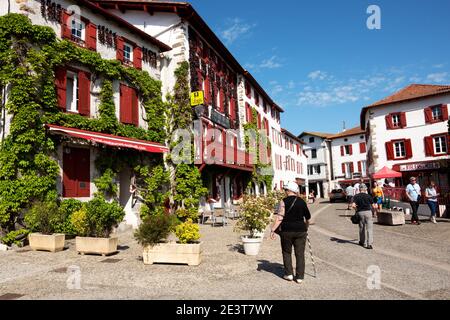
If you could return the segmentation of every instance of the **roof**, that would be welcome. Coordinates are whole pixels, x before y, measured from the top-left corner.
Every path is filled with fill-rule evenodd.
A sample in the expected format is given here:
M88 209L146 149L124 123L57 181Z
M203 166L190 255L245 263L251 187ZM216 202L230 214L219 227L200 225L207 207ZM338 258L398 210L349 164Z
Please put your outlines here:
M116 22L117 24L130 30L134 33L138 35L143 39L148 41L159 48L163 52L172 50L171 47L155 38L116 15L111 13L91 1L83 0L76 0L75 2L84 6L89 9L95 13L99 13L106 18Z
M372 108L385 106L406 101L409 101L422 98L446 93L450 93L450 85L438 85L416 84L412 84L381 100L363 108L361 112L361 125L362 129L365 129L365 114L367 110Z
M306 131L304 132L297 137L300 138L306 135L316 136L322 138L326 139L335 134L330 133L312 132L311 131L307 132Z
M293 139L301 144L305 144L301 139L293 134L287 130L283 128L281 128L281 132L286 135Z
M334 139L346 137L356 135L364 134L366 130L362 130L360 126L343 131L343 132L327 137L330 139Z
M244 76L259 92L269 104L277 109L281 112L285 111L274 102L266 92L259 84L249 71L245 70L222 42L193 7L192 5L186 2L168 1L140 0L89 0L104 8L122 10L143 10L152 14L155 12L166 12L175 13L190 23L198 32L202 34L220 55L238 72L244 75Z

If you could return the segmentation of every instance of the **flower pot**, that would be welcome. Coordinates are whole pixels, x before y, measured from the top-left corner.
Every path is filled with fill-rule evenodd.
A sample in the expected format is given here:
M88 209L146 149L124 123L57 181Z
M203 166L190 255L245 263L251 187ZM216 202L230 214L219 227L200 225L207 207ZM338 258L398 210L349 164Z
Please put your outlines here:
M36 251L38 250L54 252L62 251L64 248L65 238L65 234L57 234L47 235L39 233L32 233L28 235L29 244L32 250Z
M168 243L161 243L157 245L152 247L148 246L144 248L143 252L143 256L144 264L162 263L175 264L186 264L190 266L198 266L201 262L201 256L203 249L202 241L201 243L190 244Z
M117 252L118 241L117 237L104 238L84 237L76 237L76 251L80 254L84 255L85 254L99 254L103 256L109 255Z
M242 237L241 238L243 243L244 249L245 254L251 256L256 256L259 252L260 246L262 242L262 238L251 238L244 236Z

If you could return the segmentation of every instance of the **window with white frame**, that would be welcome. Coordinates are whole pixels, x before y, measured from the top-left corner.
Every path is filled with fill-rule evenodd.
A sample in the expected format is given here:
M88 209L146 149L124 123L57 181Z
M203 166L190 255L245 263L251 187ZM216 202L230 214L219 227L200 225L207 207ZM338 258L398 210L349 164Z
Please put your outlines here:
M364 161L361 161L361 172L362 170L361 174L364 178L365 177L367 172L367 166L366 161L362 160Z
M345 145L344 148L344 155L350 155L350 151L351 145Z
M133 60L133 47L132 45L128 43L124 43L123 51L124 53L124 61L128 62L132 62Z
M317 157L317 149L312 149L311 152L311 157L312 159L316 159Z
M433 107L432 108L432 118L433 120L437 120L441 119L442 115L442 111L441 106L435 106Z
M71 31L72 39L75 41L85 41L85 32L86 26L84 22L80 20L76 19L72 19L71 26Z
M404 141L397 141L399 142L394 142L394 152L395 158L404 158L406 155L405 145Z
M447 140L446 136L436 136L438 137L434 137L434 153L437 154L447 154L448 150L448 147Z
M78 104L79 96L78 92L79 90L78 81L78 77L77 73L69 71L67 73L66 95L66 111L69 112L78 112Z
M401 126L401 124L400 115L398 114L393 114L392 117L392 123L393 127L395 127L396 128Z

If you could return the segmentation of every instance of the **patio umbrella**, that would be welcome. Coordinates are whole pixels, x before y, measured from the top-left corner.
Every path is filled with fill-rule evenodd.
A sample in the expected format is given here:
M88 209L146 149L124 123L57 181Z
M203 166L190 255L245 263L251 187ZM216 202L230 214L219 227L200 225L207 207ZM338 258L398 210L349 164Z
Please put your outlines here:
M388 168L388 167L384 166L381 170L380 169L377 173L373 174L373 179L378 179L397 178L401 178L402 176L402 174L401 173Z

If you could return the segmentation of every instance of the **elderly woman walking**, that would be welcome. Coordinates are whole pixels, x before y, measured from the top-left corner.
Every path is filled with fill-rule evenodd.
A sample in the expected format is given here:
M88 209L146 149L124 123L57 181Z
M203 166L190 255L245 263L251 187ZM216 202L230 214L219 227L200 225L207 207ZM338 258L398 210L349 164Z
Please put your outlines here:
M271 239L275 240L275 232L279 226L279 232L281 239L281 243L284 267L285 271L284 279L290 281L294 280L298 283L302 283L304 279L305 269L305 246L307 238L307 232L311 215L305 201L298 197L299 188L297 183L290 181L284 188L286 192L286 197L281 201L277 216L271 229ZM296 273L294 278L292 260L292 250L293 246L296 259Z
M356 214L359 215L359 234L360 236L359 245L364 247L367 249L373 249L373 223L372 208L376 208L376 203L375 205L373 199L367 192L367 187L365 184L361 184L359 188L361 192L353 197L353 202L352 207L356 210Z

